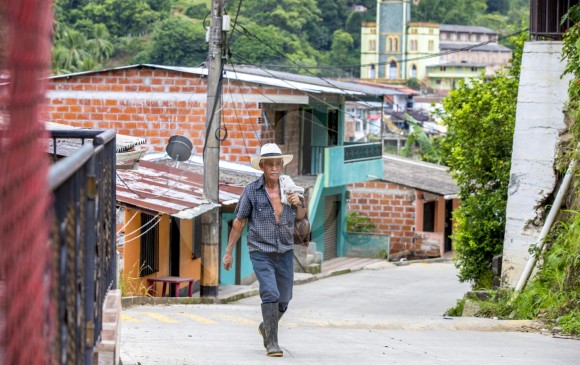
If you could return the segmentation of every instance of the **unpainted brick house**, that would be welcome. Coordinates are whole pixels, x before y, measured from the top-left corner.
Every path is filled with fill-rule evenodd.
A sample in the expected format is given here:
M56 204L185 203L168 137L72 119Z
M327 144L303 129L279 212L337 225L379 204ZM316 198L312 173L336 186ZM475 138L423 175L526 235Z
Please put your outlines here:
M459 190L444 166L418 161L394 155L383 155L384 178L349 185L350 197L348 205L349 212L357 212L364 216L369 217L376 227L373 233L389 236L389 250L391 259L429 257L438 257L453 249L451 237L453 227L451 213L460 204L457 195Z

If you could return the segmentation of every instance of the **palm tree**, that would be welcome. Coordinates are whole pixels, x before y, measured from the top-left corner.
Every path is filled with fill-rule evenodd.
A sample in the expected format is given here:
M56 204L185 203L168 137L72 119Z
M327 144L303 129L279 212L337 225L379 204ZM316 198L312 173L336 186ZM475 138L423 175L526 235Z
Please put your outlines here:
M57 73L62 72L74 72L80 70L85 58L89 58L92 56L86 51L87 47L87 42L85 37L77 31L68 29L68 30L62 32L61 38L56 40L53 57L53 68Z
M110 36L107 27L103 24L96 24L93 29L92 35L92 39L87 42L88 49L91 55L95 58L97 62L102 62L108 60L111 55L112 55L114 48L113 44L109 40Z

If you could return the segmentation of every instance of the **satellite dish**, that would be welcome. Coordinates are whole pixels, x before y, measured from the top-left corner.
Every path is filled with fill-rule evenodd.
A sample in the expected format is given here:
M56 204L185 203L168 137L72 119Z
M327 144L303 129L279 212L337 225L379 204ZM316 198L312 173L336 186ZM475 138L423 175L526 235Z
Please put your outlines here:
M174 135L169 138L168 144L166 148L166 151L171 158L176 161L185 161L189 159L191 155L193 146L190 140L184 136Z

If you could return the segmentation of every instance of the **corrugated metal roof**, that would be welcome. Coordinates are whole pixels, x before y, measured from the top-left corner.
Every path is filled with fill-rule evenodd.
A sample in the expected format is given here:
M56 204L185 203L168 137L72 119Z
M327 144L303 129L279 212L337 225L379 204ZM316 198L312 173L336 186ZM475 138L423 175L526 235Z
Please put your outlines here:
M477 51L498 52L511 52L510 49L502 45L494 43L490 43L478 45L474 43L456 42L440 42L440 51L451 50L460 50L465 48L469 48L465 50Z
M301 91L311 93L328 93L333 94L356 95L361 96L366 94L370 95L374 95L380 90L371 90L374 88L361 87L357 84L332 81L326 82L319 78L254 68L252 72L246 67L238 66L234 69L230 67L226 67L225 74L226 79L234 80ZM208 75L208 69L204 67L187 67L169 66L150 64L139 64L92 71L60 75L50 77L51 79L68 78L76 76L118 70L122 70L145 67L150 68L168 70L198 75ZM375 95L383 95L383 93Z
M360 96L362 94L376 96L397 95L404 94L404 93L378 85L366 85L353 80L353 82L333 80L321 77L301 75L278 71L266 70L257 67L244 65L245 66L235 66L235 71L252 75L259 75L269 77L275 77L284 80L289 80L327 87L337 88L340 90L358 92Z
M116 152L119 153L128 151L136 146L145 144L146 140L144 138L129 136L121 134L116 134ZM83 142L77 139L57 139L57 154L64 156L68 156L79 148ZM81 128L59 123L50 122L46 122L46 130L53 130L82 129ZM50 140L49 145L51 154L52 152L52 140ZM91 142L93 139L86 139L83 143Z
M424 191L441 195L454 195L458 193L459 189L450 175L448 167L425 162L418 161L403 157L394 155L385 154L383 156L384 176L382 180L419 189Z
M461 32L478 33L493 34L497 34L497 32L485 27L481 26L454 25L450 24L441 24L440 27L440 31L453 32Z
M181 218L192 218L217 206L204 198L203 191L203 176L193 172L154 162L142 160L137 170L117 170L117 201L122 203L156 212L161 212ZM223 205L236 204L243 192L243 186L236 186L220 183L219 194L219 202Z

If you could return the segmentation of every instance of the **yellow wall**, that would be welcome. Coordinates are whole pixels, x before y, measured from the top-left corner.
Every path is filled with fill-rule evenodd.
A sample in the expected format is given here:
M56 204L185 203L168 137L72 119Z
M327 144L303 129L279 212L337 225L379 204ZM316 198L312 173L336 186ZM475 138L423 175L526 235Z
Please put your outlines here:
M193 255L192 251L193 241L193 232L194 228L193 220L180 220L180 277L192 277L199 281L201 277L201 258L192 259ZM188 284L184 284L185 287Z
M125 295L144 295L146 292L146 287L147 283L140 279L139 273L140 269L139 265L140 259L140 238L135 238L141 234L139 227L141 226L141 221L140 212L132 209L125 209L124 218L124 225L125 239L123 259L123 273L122 278L125 289Z
M143 277L139 276L140 266L140 238L136 238L141 234L141 226L140 211L132 209L125 209L125 229L124 266L122 279L125 287L125 295L147 295L147 278L169 276L170 216L163 214L158 228L159 232L159 248L158 255L159 271L150 275ZM192 259L193 220L180 220L180 267L179 269L180 277L192 277L199 281L200 279L200 259ZM162 283L156 283L156 295L161 297ZM185 287L189 284L185 283L180 286ZM132 221L131 219L136 214Z

